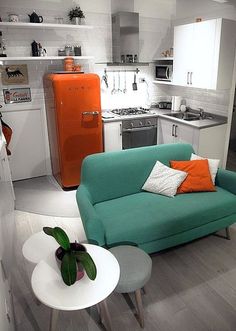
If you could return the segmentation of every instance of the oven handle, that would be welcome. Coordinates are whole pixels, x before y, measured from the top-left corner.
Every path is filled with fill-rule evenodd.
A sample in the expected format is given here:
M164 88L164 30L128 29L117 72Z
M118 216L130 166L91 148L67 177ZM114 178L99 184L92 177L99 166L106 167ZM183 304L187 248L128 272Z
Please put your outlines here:
M132 133L133 132L142 131L146 131L151 130L155 128L157 128L157 126L155 125L153 126L142 127L127 129L123 129L122 132Z

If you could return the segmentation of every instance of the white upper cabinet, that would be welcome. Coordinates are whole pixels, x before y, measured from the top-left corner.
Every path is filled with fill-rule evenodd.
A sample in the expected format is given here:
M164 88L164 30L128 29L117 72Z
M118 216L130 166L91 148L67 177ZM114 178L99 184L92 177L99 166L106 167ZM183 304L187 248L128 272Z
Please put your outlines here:
M235 53L235 34L236 22L220 18L211 20L183 25L174 27L174 50L173 73L173 84L177 85L211 89L230 89L232 82L232 76Z
M193 37L193 24L189 24L187 25L183 25L175 27L174 34L174 49L173 72L173 84L185 86L189 80L189 74L192 66L193 58L192 35Z

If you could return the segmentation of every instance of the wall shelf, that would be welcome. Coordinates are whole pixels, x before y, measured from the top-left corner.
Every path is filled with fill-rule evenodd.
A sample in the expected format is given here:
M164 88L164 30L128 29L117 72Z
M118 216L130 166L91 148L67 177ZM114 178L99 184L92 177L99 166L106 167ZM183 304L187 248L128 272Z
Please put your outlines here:
M161 57L154 59L153 62L160 61L166 61L164 60L169 61L173 61L174 58L172 57Z
M41 57L23 56L19 56L17 57L0 57L0 62L17 61L43 61L58 60L62 60L69 56L49 56ZM76 60L90 60L94 58L93 56L71 56Z
M69 29L80 30L93 29L93 26L89 25L82 25L66 24L46 23L36 23L18 22L0 22L0 27L13 28L17 29L20 28L25 28L48 29Z
M174 85L173 82L169 81L162 81L154 80L153 82L154 84L169 85Z
M107 62L109 63L104 63L108 66L120 66L118 67L123 66L149 66L149 62L138 62L128 63L112 62Z

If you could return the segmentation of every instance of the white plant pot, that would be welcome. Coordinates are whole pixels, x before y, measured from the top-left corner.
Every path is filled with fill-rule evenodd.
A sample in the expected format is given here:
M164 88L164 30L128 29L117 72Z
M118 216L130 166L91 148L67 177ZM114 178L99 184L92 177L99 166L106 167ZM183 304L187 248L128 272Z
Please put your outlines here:
M81 25L81 20L83 20L79 17L74 17L73 19L73 23L76 25Z

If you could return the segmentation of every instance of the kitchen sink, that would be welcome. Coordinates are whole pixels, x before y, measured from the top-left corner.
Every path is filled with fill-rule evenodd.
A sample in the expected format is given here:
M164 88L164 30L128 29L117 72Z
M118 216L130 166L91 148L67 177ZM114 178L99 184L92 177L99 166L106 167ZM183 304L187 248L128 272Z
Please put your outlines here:
M200 114L190 113L191 112L187 112L183 113L174 113L164 114L171 117L173 117L187 121L201 120L200 119Z

